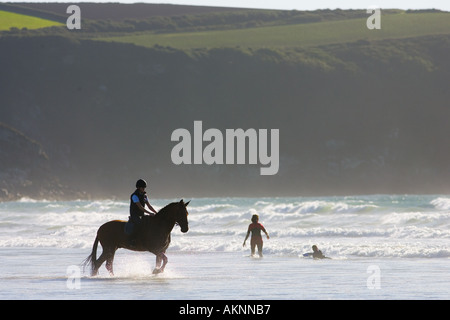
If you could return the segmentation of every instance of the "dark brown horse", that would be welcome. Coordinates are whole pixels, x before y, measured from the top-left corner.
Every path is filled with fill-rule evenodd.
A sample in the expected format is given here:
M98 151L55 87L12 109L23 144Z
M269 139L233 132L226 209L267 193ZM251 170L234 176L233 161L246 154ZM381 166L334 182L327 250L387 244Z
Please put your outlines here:
M156 255L156 266L152 273L158 273L163 272L168 260L165 254L166 249L168 248L171 240L170 234L175 224L179 224L183 233L188 232L188 222L187 217L188 213L186 208L190 201L186 203L182 200L179 202L175 202L168 205L162 209L154 216L145 216L139 228L135 243L131 245L129 239L124 230L126 222L118 220L110 221L104 224L98 229L96 238L93 245L92 254L82 263L86 266L91 265L91 275L97 275L98 270L106 260L106 268L112 276L113 274L113 262L116 249L123 248L135 251L148 251ZM98 260L96 257L98 242L102 245L103 251Z

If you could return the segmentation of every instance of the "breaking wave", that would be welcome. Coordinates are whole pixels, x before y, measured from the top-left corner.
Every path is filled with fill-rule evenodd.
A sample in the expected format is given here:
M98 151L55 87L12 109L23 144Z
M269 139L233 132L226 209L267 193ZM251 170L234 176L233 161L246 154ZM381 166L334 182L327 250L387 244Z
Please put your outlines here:
M335 258L372 257L445 258L450 258L450 197L443 196L409 196L376 195L370 196L307 198L212 198L192 199L189 208L190 231L183 235L177 226L172 233L172 243L169 250L196 252L233 252L247 250L242 245L252 215L257 214L271 236L269 240L264 239L264 250L267 254L300 256L305 252L309 252L312 244L317 244L324 253ZM90 249L99 226L107 221L117 219L128 219L128 201L78 201L62 202L21 199L20 201L0 203L0 247L46 247ZM160 209L173 200L153 200L151 204Z

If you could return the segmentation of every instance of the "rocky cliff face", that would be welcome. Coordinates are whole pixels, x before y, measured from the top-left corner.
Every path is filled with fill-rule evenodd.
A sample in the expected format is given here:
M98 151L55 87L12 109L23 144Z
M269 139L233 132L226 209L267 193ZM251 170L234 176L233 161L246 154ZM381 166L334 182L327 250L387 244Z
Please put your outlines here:
M49 171L48 157L40 144L26 136L21 132L3 123L0 123L0 161L1 165L0 178L0 198L5 199L14 198L22 195L24 196L33 193L37 195L45 191L42 189L41 180Z
M0 200L5 201L18 199L23 197L27 197L37 199L63 199L67 197L83 197L82 192L74 191L75 189L61 183L60 180L52 170L49 157L40 143L32 139L20 131L10 126L0 122L0 162L1 166L0 175Z

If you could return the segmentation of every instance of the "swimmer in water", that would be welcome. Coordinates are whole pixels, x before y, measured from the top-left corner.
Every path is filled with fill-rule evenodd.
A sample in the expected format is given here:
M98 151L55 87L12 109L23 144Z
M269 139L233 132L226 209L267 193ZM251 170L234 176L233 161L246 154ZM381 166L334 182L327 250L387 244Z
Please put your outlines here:
M303 254L303 256L308 257L306 256L311 256L311 254L314 259L331 259L331 258L324 256L321 250L320 251L316 245L314 245L312 246L313 252Z

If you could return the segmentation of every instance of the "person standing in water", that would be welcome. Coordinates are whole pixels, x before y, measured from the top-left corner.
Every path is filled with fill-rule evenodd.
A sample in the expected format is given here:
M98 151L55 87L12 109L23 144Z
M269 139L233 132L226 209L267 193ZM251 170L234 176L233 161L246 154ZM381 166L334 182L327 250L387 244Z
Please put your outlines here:
M253 215L251 219L252 223L249 225L246 237L244 241L243 246L247 245L246 244L246 241L251 233L252 233L251 240L251 255L254 256L256 247L257 245L259 257L263 256L262 252L263 244L261 233L262 230L266 235L267 239L269 239L269 235L262 224L259 223L259 216L255 214L256 215Z

